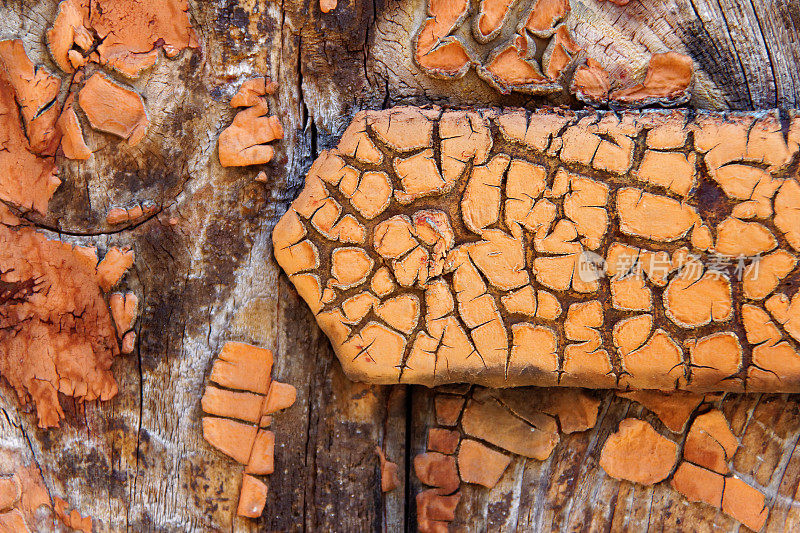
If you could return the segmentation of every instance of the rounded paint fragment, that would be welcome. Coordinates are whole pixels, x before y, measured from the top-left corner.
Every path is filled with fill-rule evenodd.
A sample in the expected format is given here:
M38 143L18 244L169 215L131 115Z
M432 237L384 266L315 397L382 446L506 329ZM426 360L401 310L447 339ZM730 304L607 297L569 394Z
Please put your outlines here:
M78 102L93 128L102 131L110 133L126 139L131 146L137 144L144 136L149 123L141 96L137 93L121 86L99 73L94 73L85 83L78 94Z
M618 431L608 437L603 447L600 458L600 465L608 475L615 478L631 481L645 485L651 485L665 479L669 476L678 460L678 448L677 444L660 435L646 422L639 420L628 418L620 422Z

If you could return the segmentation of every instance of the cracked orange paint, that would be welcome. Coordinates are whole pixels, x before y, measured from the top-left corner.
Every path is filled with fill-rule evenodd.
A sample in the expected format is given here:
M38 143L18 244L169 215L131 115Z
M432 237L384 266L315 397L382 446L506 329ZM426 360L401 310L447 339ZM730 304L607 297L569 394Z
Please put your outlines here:
M741 114L731 118L706 112L691 120L684 111L607 112L452 110L402 107L358 113L336 149L324 152L310 170L303 190L273 232L275 257L315 313L350 378L375 383L420 383L428 385L463 382L505 387L525 385L705 391L796 391L800 385L800 355L792 345L800 339L800 299L784 281L796 277L798 245L793 214L800 208L800 192L788 166L799 150L795 135L780 135L774 113ZM789 131L800 130L800 120L791 118Z
M275 433L264 428L270 426L272 413L290 407L296 400L296 390L294 386L272 380L273 353L269 350L238 342L226 342L214 364L201 403L202 409L207 415L202 420L204 438L212 446L245 466L238 511L239 516L258 518L262 512L267 498L267 486L257 477L271 474L274 470Z

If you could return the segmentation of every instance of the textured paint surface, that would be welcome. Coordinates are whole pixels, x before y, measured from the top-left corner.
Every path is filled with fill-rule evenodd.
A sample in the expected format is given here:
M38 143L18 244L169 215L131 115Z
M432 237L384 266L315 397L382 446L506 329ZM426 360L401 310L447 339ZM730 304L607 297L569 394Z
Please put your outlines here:
M800 297L793 292L800 241L800 188L796 175L800 120L793 119L785 129L776 113L729 115L665 112L463 111L402 107L357 114L336 148L322 154L308 172L304 189L274 230L275 255L333 343L346 372L355 379L378 383L478 383L496 386L555 385L613 388L791 392L800 389Z

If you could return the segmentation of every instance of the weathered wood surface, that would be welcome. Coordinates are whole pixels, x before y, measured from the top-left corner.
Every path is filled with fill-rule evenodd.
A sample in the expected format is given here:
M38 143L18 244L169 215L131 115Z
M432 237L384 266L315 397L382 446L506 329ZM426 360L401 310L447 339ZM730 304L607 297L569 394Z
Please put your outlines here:
M420 487L409 466L414 455L424 450L426 431L432 423L432 392L420 387L370 387L349 382L343 375L326 338L274 262L269 239L272 226L302 185L302 175L320 149L332 146L356 110L404 103L462 105L537 105L567 102L566 97L500 96L471 73L456 82L428 79L411 62L409 39L425 16L423 0L340 1L338 9L324 16L314 1L215 0L189 2L203 51L160 60L152 70L130 84L144 96L152 124L145 140L135 148L84 128L90 145L99 149L88 163L61 161L62 184L39 226L68 242L134 246L138 258L125 283L141 300L137 350L113 365L121 390L110 403L66 406L67 419L58 430L37 430L35 417L4 384L0 390L0 447L15 449L41 466L49 491L95 519L96 531L272 530L353 531L415 529L414 495ZM594 54L626 54L634 72L643 70L650 52L674 50L691 54L699 70L692 106L716 109L796 107L800 98L799 72L800 9L793 0L634 0L625 8L594 0L574 0L574 34ZM597 465L600 445L625 415L640 413L640 408L603 392L600 420L596 429L564 437L547 462L517 459L495 489L468 487L456 514L456 527L465 530L636 530L651 529L738 530L738 523L706 506L688 503L664 483L646 488L609 479ZM275 350L275 378L298 386L298 403L275 418L276 464L265 514L258 522L235 518L241 467L206 444L201 437L199 399L211 362L225 340L241 340ZM733 465L747 481L764 488L772 509L767 529L777 531L800 527L800 451L800 416L794 396L727 395L720 404L743 443ZM226 105L242 78L266 73L281 84L272 104L287 133L266 169L271 181L266 187L252 181L259 168L222 169L216 155L216 138L235 113ZM3 2L0 33L23 38L31 59L55 70L42 39L55 14L55 0ZM119 232L103 223L108 207L136 201L154 200L160 213L141 224ZM374 444L379 443L400 467L403 486L382 498Z

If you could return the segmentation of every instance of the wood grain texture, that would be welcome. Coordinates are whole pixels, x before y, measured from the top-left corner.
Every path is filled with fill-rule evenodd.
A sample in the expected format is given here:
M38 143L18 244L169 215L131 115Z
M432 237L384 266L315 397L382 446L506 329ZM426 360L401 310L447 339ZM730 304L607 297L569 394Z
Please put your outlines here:
M414 455L424 450L427 428L433 424L432 391L415 386L371 387L348 382L312 315L271 257L270 230L302 187L302 176L321 149L332 147L357 110L398 104L499 105L535 107L547 103L571 103L566 96L502 96L471 73L454 82L429 78L415 67L409 51L410 37L425 17L423 0L340 2L336 10L323 16L314 1L219 0L190 2L190 11L203 51L161 59L138 80L122 80L143 96L151 123L147 136L133 149L108 135L92 132L81 115L88 144L96 151L88 163L60 162L62 184L51 203L48 218L30 218L51 237L82 244L133 246L138 257L124 287L139 295L141 314L136 329L139 341L134 355L117 359L113 368L121 392L109 403L80 405L63 402L67 417L58 430L37 430L35 417L4 384L0 390L0 444L41 465L48 491L94 519L97 531L410 530L415 528L414 496L420 487L409 466ZM796 66L800 11L792 0L762 2L701 0L643 0L621 7L592 0L573 1L575 39L625 61L632 73L642 73L651 52L674 50L692 55L698 68L692 106L709 109L755 109L797 106L800 88ZM682 529L737 531L738 524L707 506L688 503L663 483L647 489L609 479L597 465L600 446L622 418L643 413L635 404L604 394L597 428L565 437L545 462L516 458L495 490L467 486L456 514L456 527L463 530ZM264 516L256 521L235 518L241 468L202 441L200 398L213 358L227 340L243 341L273 349L276 360L274 378L298 386L298 403L275 419L276 463ZM800 525L800 452L796 451L800 428L796 396L728 395L720 405L743 443L732 463L745 480L765 489L772 511L766 528L772 532ZM234 117L227 101L245 77L266 74L280 84L270 109L282 119L285 135L266 171L271 181L266 186L252 181L261 167L223 170L216 155L216 138ZM14 0L1 5L0 29L4 35L21 37L32 60L56 71L42 39L55 14L56 1ZM160 210L142 222L114 230L103 223L109 207L153 201ZM402 487L381 497L376 443L400 466ZM592 36L614 35L608 47Z

